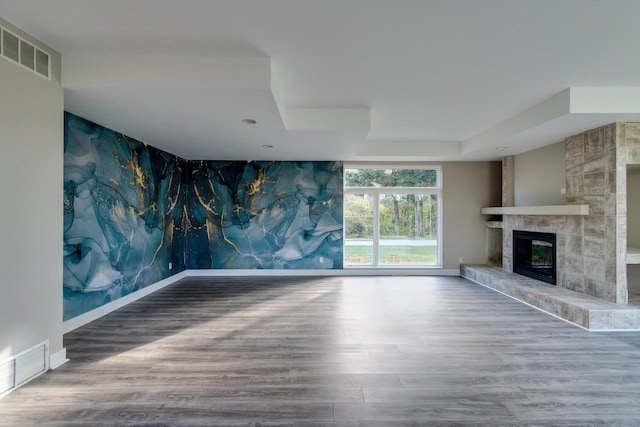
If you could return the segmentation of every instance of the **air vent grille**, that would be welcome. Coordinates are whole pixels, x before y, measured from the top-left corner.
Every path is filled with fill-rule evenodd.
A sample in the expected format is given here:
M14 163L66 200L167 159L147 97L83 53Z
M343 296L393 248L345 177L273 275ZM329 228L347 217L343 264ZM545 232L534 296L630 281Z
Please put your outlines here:
M32 44L13 33L5 28L0 27L0 56L9 60L27 69L44 78L50 80L50 55Z
M48 369L48 340L41 344L31 348L19 354L14 356L8 360L0 363L0 396L10 391L43 373Z

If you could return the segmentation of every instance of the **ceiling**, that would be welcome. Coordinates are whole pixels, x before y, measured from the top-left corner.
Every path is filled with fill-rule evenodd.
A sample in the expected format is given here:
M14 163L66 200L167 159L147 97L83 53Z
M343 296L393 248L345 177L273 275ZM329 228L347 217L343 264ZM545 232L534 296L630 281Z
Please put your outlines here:
M640 0L227 0L0 0L0 16L62 53L66 110L187 159L268 160L434 161L495 159L561 141L565 136L617 120L640 121ZM258 121L253 126L241 123L246 117Z

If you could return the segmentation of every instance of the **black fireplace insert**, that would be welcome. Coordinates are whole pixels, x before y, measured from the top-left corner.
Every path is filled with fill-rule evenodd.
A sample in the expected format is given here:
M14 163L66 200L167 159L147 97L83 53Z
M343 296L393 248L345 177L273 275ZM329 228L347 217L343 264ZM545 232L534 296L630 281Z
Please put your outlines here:
M537 279L555 285L556 283L556 235L552 233L544 233L513 230L513 272Z

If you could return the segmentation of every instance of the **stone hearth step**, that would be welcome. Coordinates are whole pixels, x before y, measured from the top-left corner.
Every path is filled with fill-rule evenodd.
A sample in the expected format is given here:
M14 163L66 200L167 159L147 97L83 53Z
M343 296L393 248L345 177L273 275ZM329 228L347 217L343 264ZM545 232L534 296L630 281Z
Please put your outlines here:
M520 275L508 272L499 267L487 265L461 265L461 276L494 290L591 331L620 330L640 330L640 307L624 304L618 304L593 297Z

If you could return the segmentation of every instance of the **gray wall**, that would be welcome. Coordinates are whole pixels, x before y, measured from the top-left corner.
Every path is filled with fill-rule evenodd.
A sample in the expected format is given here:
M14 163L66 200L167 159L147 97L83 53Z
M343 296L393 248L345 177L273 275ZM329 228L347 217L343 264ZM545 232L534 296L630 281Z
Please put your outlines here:
M561 189L565 187L565 146L564 141L514 156L514 206L565 205L565 196L561 194Z
M480 214L480 208L490 206L501 206L501 162L452 162L441 164L443 176L443 269L459 268L459 257L463 258L464 263L486 263L487 239L486 216Z
M627 246L640 248L640 165L629 165L627 171ZM640 293L640 265L628 265L627 269L628 291L635 293Z
M631 165L627 167L627 246L640 248L640 165Z
M62 222L63 120L63 92L60 82L60 55L1 20L0 24L32 42L53 55L52 81L47 80L5 59L0 57L0 127L2 134L0 141L0 199L3 203L0 228L0 361L48 339L51 353L62 350Z

